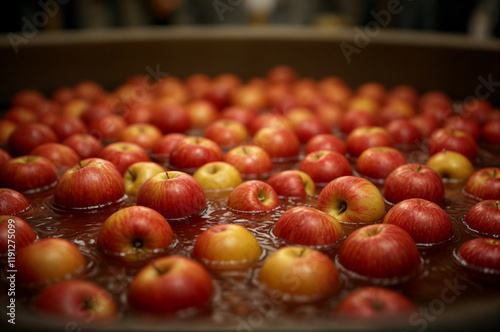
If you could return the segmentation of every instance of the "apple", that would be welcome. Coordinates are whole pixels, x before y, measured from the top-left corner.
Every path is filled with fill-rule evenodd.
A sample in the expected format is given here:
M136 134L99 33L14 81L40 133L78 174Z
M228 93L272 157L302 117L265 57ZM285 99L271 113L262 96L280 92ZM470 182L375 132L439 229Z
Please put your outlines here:
M343 155L346 155L347 149L345 143L339 138L332 134L318 134L306 142L305 149L305 153L307 154L318 151L323 150L328 150L335 151Z
M490 101L484 99L478 98L474 98L466 101L463 106L461 112L462 116L468 118L472 118L480 124L484 124L490 112L492 111L493 107Z
M340 122L340 131L347 135L357 128L362 127L371 127L376 125L376 120L374 115L370 113L362 111L350 111L345 113Z
M462 131L441 128L437 130L430 136L429 141L427 147L429 155L432 155L437 152L444 150L454 151L462 154L468 158L472 163L475 160L477 153L478 148L475 140L468 134Z
M141 124L132 124L127 126L122 132L119 138L119 141L133 143L141 147L146 150L152 150L152 149L160 138L163 136L161 131L153 125L149 124L139 123Z
M254 84L254 85L249 84L247 85L243 85L234 90L231 95L231 104L233 105L247 107L255 109L258 111L265 109L267 107L268 103L267 97L264 88Z
M438 129L438 122L432 116L428 115L418 115L411 118L410 119L410 120L417 128L420 132L422 139L425 139L429 138L432 133L437 129Z
M6 143L7 142L9 137L15 130L18 126L15 122L8 120L4 119L0 119L0 144Z
M463 116L454 116L447 119L444 124L443 128L453 130L457 130L465 132L470 135L476 141L480 138L481 128L477 121L472 118L467 118Z
M38 118L38 115L31 109L23 107L14 107L7 111L4 116L4 119L11 121L17 124L18 125L23 125L37 122Z
M277 236L284 239L289 242L295 244L313 246L322 246L332 244L341 240L345 235L341 225L334 217L324 212L311 207L301 206L296 206L284 212L279 218L275 224L272 232Z
M119 173L123 175L129 166L137 162L146 162L150 161L149 155L146 150L138 145L133 143L123 142L117 142L106 146L99 154L99 158L109 161L114 164Z
M259 180L250 180L242 183L235 188L230 194L228 198L228 207L236 211L252 213L259 212L264 212L272 210L278 207L280 202L277 194L269 184Z
M268 71L266 75L266 79L271 83L275 84L276 83L281 83L290 84L294 82L297 78L297 74L295 70L291 67L286 65L278 65L273 67Z
M249 129L251 136L255 135L260 129L268 127L283 128L293 130L293 127L290 121L284 116L279 114L271 113L264 113L257 116L251 123Z
M424 106L428 104L434 104L432 103L441 104L446 104L450 105L451 103L451 99L445 92L438 90L432 90L426 92L419 98L418 102L420 106Z
M17 250L30 244L35 241L36 235L31 227L27 222L20 218L15 216L9 215L0 215L0 255L7 255L8 252L12 250Z
M56 168L50 160L46 158L38 156L22 156L10 160L0 168L0 187L4 187L13 189L17 191L26 192L31 192L47 190L49 188L54 185L58 177Z
M257 118L258 114L256 110L246 107L238 106L231 106L222 110L220 115L220 119L230 120L238 122L244 125L248 129L253 121Z
M317 135L326 134L331 134L332 132L329 126L322 121L319 117L315 116L304 120L298 123L294 127L294 131L301 143L307 143L309 140Z
M424 199L416 198L411 198L398 203L391 208L386 215L383 222L389 224L393 224L402 228L411 236L418 245L432 245L441 243L453 238L453 226L449 216L441 207L434 203Z
M500 199L500 168L496 167L486 167L478 170L471 175L466 184L465 188L465 192L477 198L482 199Z
M462 244L458 250L457 254L464 262L468 266L485 273L492 273L496 274L500 273L500 239L482 238L474 238L476 239L469 240Z
M80 156L69 146L57 143L45 143L38 146L30 152L30 155L35 156L40 156L49 159L54 165L58 171L65 170L76 165L80 159Z
M150 178L155 175L167 171L164 167L156 163L147 161L145 162L138 162L134 163L128 167L124 174L123 178L125 189L125 193L130 196L137 196L139 190L142 185Z
M13 158L12 157L12 156L5 150L1 148L0 149L0 167Z
M391 147L373 147L367 149L361 153L356 162L356 169L359 174L365 177L375 180L385 180L392 171L400 166L407 164L406 156L400 151Z
M46 315L81 322L106 322L114 320L118 314L118 309L111 295L106 290L90 281L73 279L58 282L46 288L36 297L35 304L37 311Z
M17 191L7 188L0 188L0 215L16 215L26 211L30 208L30 203L25 196Z
M83 121L78 118L67 116L62 116L58 117L56 121L51 125L52 130L54 131L60 141L65 139L74 134L83 134L87 132L87 127Z
M87 100L80 99L81 98L75 98L69 101L62 106L61 113L62 116L70 116L78 118L80 118L82 115L91 105Z
M476 171L470 160L460 153L456 152L443 150L432 155L428 160L426 165L435 171L444 180L452 180L465 181Z
M109 115L113 113L113 108L108 105L105 103L96 103L98 104L93 104L88 107L83 111L79 117L87 126L91 125L91 123L97 120Z
M137 204L151 208L164 216L168 220L184 219L201 213L207 208L206 198L202 186L189 174L177 171L167 171L153 176L142 185L137 195Z
M45 238L28 245L19 249L16 254L16 269L17 267L16 282L25 285L40 285L54 282L81 274L86 270L87 261L76 245L64 239L58 238Z
M207 305L211 300L214 290L213 282L210 275L202 265L189 258L181 256L169 256L156 259L141 269L131 282L128 292L128 302L133 309L153 314L163 314L173 313L182 310L194 308L201 308Z
M258 275L258 280L265 290L278 295L286 302L312 302L327 297L336 293L340 288L340 278L336 267L334 263L328 256L317 250L304 247L292 246L279 249L270 255L265 261Z
M392 224L372 224L357 229L346 238L341 248L338 258L342 267L358 276L379 279L389 279L393 282L397 282L416 273L419 269L421 261L417 246L411 236L404 229Z
M110 141L117 140L125 129L128 124L122 118L122 117L115 114L110 114L95 120L88 126L89 133L98 139L102 141Z
M396 145L409 146L416 146L422 141L422 137L421 133L419 129L411 120L405 118L403 119L396 119L389 122L385 127L385 128Z
M315 117L314 113L311 109L303 107L295 107L287 110L284 113L286 117L290 122L292 125L294 129L297 124L307 119Z
M210 270L218 271L244 269L251 267L257 263L262 253L262 249L253 234L244 227L236 224L221 224L209 228L201 233L194 244L193 251L193 256Z
M242 178L237 168L230 164L222 161L214 161L216 162L211 162L199 167L193 175L194 178L198 181L205 191L231 190L243 182Z
M481 134L484 139L485 142L489 144L496 145L500 145L500 120L491 120L493 121L489 121L484 124L481 130Z
M212 79L208 76L204 74L193 74L185 78L184 82L186 89L187 89L192 100L203 99L210 89L212 83Z
M408 119L415 115L415 111L413 106L402 100L393 98L387 100L385 105L380 109L377 115L379 123L383 126L387 126L391 122L395 120L399 120Z
M27 155L34 148L44 143L56 143L58 139L55 133L46 125L35 123L22 125L16 128L9 137L7 143L8 151L14 156Z
M203 137L189 136L179 141L172 150L169 157L169 164L176 168L183 170L190 170L195 169L209 162L220 161L223 159L223 153L221 149L216 143L209 139Z
M345 141L346 145L347 151L351 157L358 157L362 152L371 147L378 147L380 146L393 147L393 141L390 135L387 130L382 127L374 127L361 127L357 128L350 132Z
M248 137L248 132L246 128L242 123L231 120L224 119L226 120L219 120L212 123L207 126L203 133L203 137L207 138L218 144L222 148L231 148L238 145L246 142Z
M230 104L231 95L232 91L236 88L230 84L231 86L223 82L219 81L218 82L214 80L206 94L204 96L204 100L208 101L214 105L218 110L228 107Z
M384 186L384 195L386 200L391 203L395 204L403 200L411 198L420 198L428 200L438 204L443 203L445 199L445 191L444 184L440 176L434 170L427 166L419 164L412 163L400 166L391 172L386 179Z
M416 105L418 101L419 97L418 93L415 88L409 85L405 85L401 84L403 85L398 85L394 87L389 91L388 90L387 98L390 99L396 99L404 101L410 105Z
M344 155L334 151L324 150L317 151L307 154L299 164L298 169L308 174L316 184L324 184L329 182L336 178L352 174L351 165Z
M103 144L94 137L89 134L74 134L62 141L62 144L69 146L71 148L79 155L80 159L86 159L96 157L99 155L103 148Z
M344 110L338 105L330 102L326 102L316 107L315 113L325 124L331 128L338 128L342 119L344 115Z
M260 147L267 152L273 161L285 160L297 157L300 151L300 142L299 140L292 130L274 127L265 127L256 132L253 138L252 144Z
M11 104L14 106L24 107L28 108L32 108L44 100L45 100L45 96L39 91L35 89L23 89L18 91L12 96L11 100Z
M500 237L500 206L498 200L485 200L478 203L471 207L465 216L464 221L468 228L476 232L484 235L496 237Z
M286 170L274 174L266 181L276 192L279 196L290 197L296 197L303 198L309 195L313 195L315 192L315 186L314 182L310 176L306 173L302 171L296 170Z
M240 145L228 151L224 156L223 161L228 163L236 167L244 178L262 178L269 174L274 168L273 163L268 153L263 149L254 145Z
M357 289L351 292L344 298L340 302L335 309L335 317L353 320L375 320L400 319L404 319L410 316L413 312L417 312L417 308L413 302L405 296L395 291L386 288L378 287L369 286Z
M440 127L444 124L447 119L453 117L454 115L453 109L450 101L445 102L441 102L437 101L433 102L426 102L420 105L420 114L432 117L437 123Z
M321 191L318 198L317 208L331 215L341 222L348 223L373 223L381 220L385 212L385 205L384 200L378 188L368 180L359 177L351 176L342 176L328 183Z
M59 179L56 184L54 191L54 200L56 205L63 208L78 209L90 209L107 205L114 203L123 198L125 191L122 176L111 162L97 158L91 158L80 161L78 165L66 171Z
M186 109L189 114L190 123L192 128L204 128L218 119L220 115L218 109L211 102L204 100L193 100L186 105Z
M75 98L74 90L70 87L64 86L62 86L58 88L52 93L51 98L53 100L62 106L63 105L64 105Z
M358 96L367 97L371 99L376 101L380 105L384 100L387 92L385 86L377 82L368 82L359 86L356 91L356 95Z
M95 82L90 80L85 80L87 81L82 81L77 84L74 86L74 90L76 97L84 99L90 101L94 101L105 94L104 90L99 84Z
M177 143L188 136L184 134L180 133L172 133L163 136L157 141L152 150L152 152L154 159L162 163L167 162L171 152Z
M162 131L163 134L167 134L176 132L179 133L183 133L188 130L191 126L191 122L189 113L185 107L172 105L173 106L165 106L157 110L154 114L151 123L155 126Z
M120 261L129 263L143 261L155 256L170 245L174 240L174 234L169 224L161 214L152 209L142 206L131 206L117 211L107 218L101 228L97 241L99 249L107 255Z
M145 105L137 105L132 107L128 107L123 117L125 121L129 124L150 123L152 120L154 112L151 106Z
M375 115L378 112L379 106L376 101L370 98L361 96L354 96L349 102L349 103L347 107L347 112L360 111L368 113Z

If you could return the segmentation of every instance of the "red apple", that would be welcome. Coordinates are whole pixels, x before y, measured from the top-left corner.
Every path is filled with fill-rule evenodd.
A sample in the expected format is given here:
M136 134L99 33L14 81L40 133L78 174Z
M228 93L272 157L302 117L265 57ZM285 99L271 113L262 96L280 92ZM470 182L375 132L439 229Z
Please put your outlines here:
M418 310L411 300L397 292L392 290L380 287L370 287L370 286L354 290L345 297L342 300L335 309L335 315L339 318L346 318L352 320L372 320L403 319L409 317L410 314Z
M486 167L478 170L470 176L466 184L465 188L465 192L477 198L482 199L500 199L500 168L496 167Z
M36 235L31 227L27 222L20 218L15 216L9 215L0 215L0 255L4 255L8 254L8 252L17 250L30 244L35 241Z
M402 165L407 164L406 156L400 151L391 147L373 147L367 149L361 153L356 162L356 170L363 176L376 180L385 180L392 171Z
M400 227L390 224L375 224L365 226L356 230L347 237L342 246L339 255L339 262L344 268L358 276L379 279L391 279L391 282L399 282L403 278L408 277L418 271L420 266L421 260L416 244L410 235Z
M87 126L89 126L95 121L104 117L112 114L114 109L105 103L98 103L96 104L90 105L83 111L79 117Z
M427 161L426 165L434 170L444 181L448 180L457 181L465 181L474 173L475 169L471 162L465 156L460 153L456 152L443 150L432 155Z
M263 285L266 290L279 296L282 300L296 302L310 302L324 298L334 294L340 289L340 278L336 267L333 261L327 256L320 251L304 247L289 246L279 249L269 256L264 263L258 275L258 281Z
M369 181L360 177L350 176L343 176L332 181L322 189L318 198L317 208L331 215L341 222L350 223L372 223L381 220L385 212L385 204L382 196L378 188Z
M235 87L230 84L231 86L223 82L219 81L220 82L214 81L207 92L204 96L204 100L205 100L213 104L218 110L225 108L230 105L231 94Z
M38 118L38 116L32 109L23 107L16 107L7 111L4 116L4 119L11 121L17 124L18 125L23 125L37 122Z
M89 133L98 139L102 141L108 141L117 140L125 129L127 124L121 117L115 114L110 114L103 117L93 121L89 126Z
M0 168L0 187L10 188L18 191L25 192L41 191L49 188L54 185L57 180L57 170L52 162L46 158L38 156L22 156L10 160Z
M339 105L328 102L326 102L316 108L315 113L325 124L331 128L338 128L342 119L344 115L344 110Z
M28 108L32 108L44 100L45 100L45 96L39 91L34 89L22 89L14 94L11 99L11 104L14 106L24 107Z
M299 170L308 174L316 184L324 184L329 182L336 178L353 174L349 162L344 155L334 151L324 150L317 151L307 154L299 164Z
M16 282L25 285L40 285L54 282L83 273L86 269L87 261L76 245L64 239L58 238L45 238L24 247L17 251L16 258L16 269L17 267Z
M376 125L376 120L374 115L370 113L361 111L350 111L346 112L340 122L340 128L341 132L347 135L357 128L362 127L371 127Z
M399 119L393 120L386 125L385 128L391 137L393 141L396 145L411 146L415 146L419 144L422 140L422 136L420 131L416 125L410 120L405 118L406 119Z
M79 155L80 159L86 159L98 156L103 148L102 143L95 138L89 134L74 134L63 140L62 144L69 146L71 148Z
M157 141L152 150L153 155L156 160L163 163L167 161L172 151L179 141L187 137L185 134L177 133L172 133L163 136Z
M317 135L326 134L331 134L332 132L329 126L322 121L319 117L315 116L304 120L294 125L294 131L301 143L307 143L309 140Z
M248 129L250 125L258 115L258 112L252 109L247 107L235 106L231 106L221 111L220 118L223 119L236 121L244 125Z
M472 118L468 118L461 116L454 116L447 119L443 127L443 128L453 130L457 130L462 131L470 135L473 139L477 141L480 137L481 129L477 121Z
M118 201L124 196L125 192L122 176L111 162L97 158L91 158L80 161L78 165L66 171L58 180L54 190L54 198L55 204L63 208L84 209L88 209L105 206Z
M133 143L121 142L117 142L109 145L104 148L99 155L99 158L109 161L114 164L119 173L123 175L129 166L137 162L146 162L150 161L149 156L145 149Z
M481 134L484 139L485 142L489 144L496 145L500 145L500 120L491 120L493 121L489 121L484 124L481 130Z
M260 147L268 153L272 160L285 160L297 157L300 151L300 143L293 131L283 128L271 127L267 127L261 129L254 134L252 144Z
M315 193L315 186L314 182L310 176L306 173L298 170L286 170L277 173L270 177L267 182L276 192L279 196L292 197L298 197L302 198Z
M443 203L445 199L445 190L443 182L439 175L432 169L424 165L416 164L409 164L405 165L402 165L391 172L386 179L384 187L384 191L385 199L389 202L395 204L403 200L411 198L420 198L428 200L438 204Z
M320 134L311 138L307 143L305 147L305 153L307 154L318 151L323 150L328 150L335 151L341 154L346 155L347 149L345 143L339 138L332 134Z
M268 184L259 180L251 180L242 183L235 188L230 194L228 198L228 206L232 209L241 212L250 212L248 213L263 212L273 210L279 206L279 199L277 194L272 187Z
M81 322L105 322L113 320L118 314L118 309L112 297L107 291L95 284L89 281L72 279L61 281L46 288L38 295L35 301L35 306L38 311L46 315Z
M109 256L125 262L134 262L143 261L155 256L170 245L174 240L174 234L169 224L161 214L147 207L139 206L130 206L119 210L106 219L99 233L98 242L99 249Z
M64 86L57 88L52 94L52 100L53 100L59 104L64 105L75 98L74 90L72 88L65 86Z
M273 67L268 71L266 76L267 80L271 83L281 83L290 84L294 82L297 78L297 74L295 70L291 67L286 65L279 65Z
M199 167L193 175L194 178L198 181L205 191L233 190L233 189L243 182L242 178L237 168L232 165L222 161L218 161L214 162L211 162Z
M347 112L355 112L359 111L369 113L374 115L378 112L379 106L376 101L370 98L361 96L355 96L350 100L348 105L347 108Z
M254 145L240 145L228 151L224 156L224 161L236 167L244 178L259 178L264 177L272 171L274 167L273 163L268 153L263 149Z
M153 125L147 124L141 123L143 124L132 124L126 127L122 132L119 138L119 141L133 143L147 150L151 150L162 136L163 136L161 131Z
M464 221L468 228L476 232L484 235L496 237L500 237L500 206L498 200L485 200L478 203L471 207L465 216Z
M31 151L29 155L35 156L39 156L44 157L50 160L54 165L58 171L65 170L72 167L76 165L80 159L79 155L69 146L57 143L45 143L40 145Z
M151 107L147 105L136 105L138 106L130 107L128 108L123 116L124 119L128 124L132 124L147 123L151 122L153 117L154 113Z
M223 157L223 153L220 147L214 142L206 138L193 136L189 136L179 141L172 150L169 157L169 164L176 168L183 170L190 170L195 169L207 163L217 161L221 161Z
M455 151L460 153L467 157L471 162L474 162L476 157L478 148L475 140L468 134L464 132L456 130L444 129L443 128L437 130L430 136L429 141L427 146L429 155L432 155L443 150Z
M168 256L156 259L146 266L135 276L130 285L128 292L128 301L131 307L139 311L162 315L186 309L201 308L207 305L210 301L214 291L214 287L209 273L200 264L193 260L182 256Z
M236 224L221 224L207 229L200 234L195 243L193 249L193 256L209 269L217 271L243 269L249 268L257 263L262 253L260 246L253 234L244 227Z
M124 174L123 178L125 189L126 194L132 196L137 196L139 190L142 185L150 178L155 175L167 171L164 167L156 163L152 162L136 162L129 166Z
M418 93L415 88L409 85L397 85L389 91L387 95L388 99L397 99L402 100L406 102L410 105L414 105L417 104L419 96Z
M256 117L251 123L249 129L251 135L255 135L259 130L268 127L283 128L292 130L293 127L290 121L284 116L279 114L271 113L263 113Z
M0 167L13 158L12 157L12 156L5 150L1 148L0 149Z
M0 188L0 215L16 215L20 213L24 212L30 208L30 204L26 197L17 191L11 189L5 188Z
M410 121L417 127L420 132L422 139L426 139L427 138L437 129L438 129L438 124L436 120L432 116L428 115L417 115L417 116L410 118Z
M500 239L482 238L477 238L468 241L461 245L457 253L459 257L463 260L466 265L482 272L496 274L500 273Z
M34 148L44 143L56 143L58 140L56 134L46 125L35 123L22 125L15 129L9 137L7 144L9 152L14 156L27 155Z
M87 100L85 100L78 98L74 98L63 105L61 110L61 114L62 116L66 116L66 115L75 117L79 118L91 105Z
M369 148L374 147L378 147L382 146L391 147L393 146L393 141L387 130L381 127L359 127L354 130L347 136L346 141L346 146L347 150L351 157L357 157L364 151Z
M273 231L275 235L286 240L291 243L302 245L306 245L321 246L336 243L344 237L344 232L339 222L332 216L324 212L311 207L301 206L297 206L288 210L281 215L275 225Z
M248 84L239 87L233 91L231 95L231 99L232 105L247 107L255 109L258 111L262 110L266 108L268 103L267 97L265 91L262 87L256 85L252 85Z
M432 245L444 242L453 237L453 226L449 216L440 206L430 201L418 198L412 198L400 202L395 205L389 210L384 219L383 223L393 224L402 228L411 236L418 245Z
M192 74L185 79L184 83L190 95L192 100L200 99L204 98L210 89L212 81L210 77L204 74Z
M480 124L484 124L489 114L493 108L492 104L487 100L478 98L474 98L468 100L465 102L461 111L462 116L468 118L472 118Z
M420 114L431 117L437 122L438 126L442 126L448 118L454 116L454 114L450 100L446 102L434 101L424 102L420 107Z
M186 109L189 115L190 123L192 128L204 128L218 119L220 115L218 109L211 102L204 100L194 100L186 105Z
M202 213L207 207L205 195L202 186L190 175L182 172L174 171L167 171L169 172L160 173L152 177L142 185L137 195L137 204L151 208L164 216L167 220L178 219L184 219Z
M4 119L0 119L0 144L6 143L7 142L9 137L14 131L18 126L15 122L8 120Z
M386 101L386 105L381 108L378 113L378 119L380 124L384 126L395 120L399 120L408 119L415 115L415 111L413 107L405 101L398 99L389 99Z
M65 139L74 134L83 134L87 132L87 128L84 122L77 118L70 116L60 116L51 126L52 130L54 131L57 136L61 141Z
M359 96L367 97L372 99L376 101L376 102L380 104L384 101L386 93L387 92L385 86L377 82L368 82L361 85L357 88L356 93Z
M74 90L76 97L91 101L94 101L105 94L105 92L103 88L97 83L93 81L87 80L86 81L82 81L77 84L74 86Z
M244 125L238 122L231 120L218 120L208 125L204 131L203 136L211 140L216 143L222 148L231 148L247 141L248 135L248 131Z

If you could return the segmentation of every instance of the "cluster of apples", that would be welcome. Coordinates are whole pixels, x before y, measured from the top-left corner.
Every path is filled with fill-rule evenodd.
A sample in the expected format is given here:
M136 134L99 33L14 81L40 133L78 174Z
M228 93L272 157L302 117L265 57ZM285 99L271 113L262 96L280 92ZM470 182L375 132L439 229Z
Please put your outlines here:
M7 254L9 225L15 223L17 280L24 285L44 287L34 302L39 311L74 319L110 319L117 316L118 308L111 295L93 282L78 279L86 270L89 263L76 245L61 238L38 239L28 223L18 216L30 209L28 196L52 189L54 207L66 211L90 212L123 202L129 196L137 203L112 213L103 224L96 242L100 252L121 262L144 265L128 286L128 304L137 311L162 314L208 305L215 291L211 273L257 267L259 287L287 302L310 302L336 295L342 287L342 275L394 285L417 275L424 264L418 249L448 242L455 236L453 223L446 211L445 183L464 184L463 196L479 200L465 215L464 223L477 237L456 249L457 263L486 274L500 274L500 167L478 168L478 142L496 150L500 144L500 113L487 101L473 97L455 109L448 95L437 90L420 95L411 87L402 85L389 90L379 83L365 83L354 91L339 77L328 77L318 81L299 77L291 67L279 66L270 70L265 78L254 78L244 84L236 75L224 74L212 78L198 73L183 80L169 76L155 83L143 76L134 76L111 93L92 81L58 89L50 99L33 90L24 90L12 97L12 106L0 122L0 162L0 249ZM194 242L192 257L165 255L176 240L171 224L201 215L208 209L207 192L225 192L229 212L249 216L278 209L282 197L301 199L318 194L315 206L296 206L282 213L270 232L290 244L266 256L252 232L238 224L220 224L201 232ZM365 287L350 293L336 306L335 315L365 317L397 316L415 310L415 305L403 295L382 287ZM341 246L335 261L319 249L334 245ZM357 229L349 234L342 225L354 225ZM294 165L282 170L279 165Z

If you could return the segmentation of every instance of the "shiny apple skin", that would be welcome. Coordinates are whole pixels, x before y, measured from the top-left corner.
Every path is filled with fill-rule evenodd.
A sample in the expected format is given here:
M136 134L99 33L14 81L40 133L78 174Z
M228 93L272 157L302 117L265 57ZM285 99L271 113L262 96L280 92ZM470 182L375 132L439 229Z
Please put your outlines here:
M0 215L0 255L4 255L11 249L19 250L19 249L28 245L32 243L36 240L36 234L28 223L24 220L18 217L11 215ZM14 245L14 249L13 247L8 245Z
M465 192L477 198L486 200L493 199L500 199L500 168L496 167L488 167L480 169L473 173L467 181L465 188Z
M244 182L235 188L230 194L228 198L228 206L234 210L244 212L263 212L273 210L279 206L279 199L277 194L272 187L268 184L259 180L250 180Z
M484 238L475 238L467 241L461 245L457 252L460 258L464 260L466 264L471 265L471 266L484 272L489 272L500 273L500 239Z
M290 197L298 197L303 198L307 196L315 194L315 186L314 182L310 176L306 173L298 170L286 170L273 174L267 181L268 184L271 185L276 192L279 196Z
M471 207L465 216L464 219L465 224L471 229L481 234L489 236L500 237L500 205L498 200L485 200L478 203Z

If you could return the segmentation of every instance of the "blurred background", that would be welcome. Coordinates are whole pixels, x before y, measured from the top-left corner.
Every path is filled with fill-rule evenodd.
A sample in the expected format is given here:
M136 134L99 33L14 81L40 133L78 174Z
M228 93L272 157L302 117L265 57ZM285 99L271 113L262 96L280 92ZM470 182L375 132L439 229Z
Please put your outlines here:
M206 0L56 0L40 1L19 0L4 2L0 14L0 28L3 33L21 31L24 23L20 18L31 17L40 10L40 2L48 5L56 3L61 5L54 15L48 15L49 19L42 29L47 30L82 29L160 25L219 24L258 25L266 24L271 25L348 26L365 25L373 19L372 12L387 9L389 4L396 0ZM500 0L401 0L396 2L405 9L389 22L389 28L448 32L466 34L479 38L492 38L500 36Z

